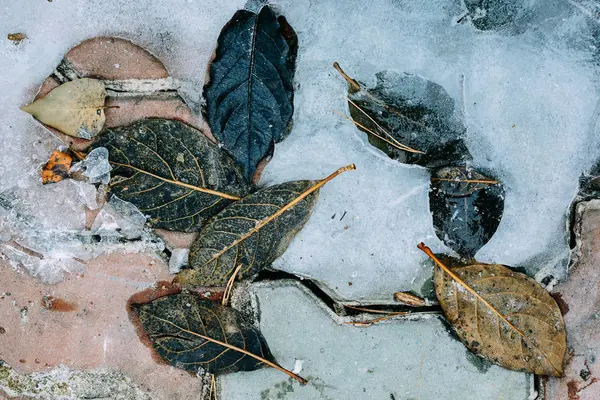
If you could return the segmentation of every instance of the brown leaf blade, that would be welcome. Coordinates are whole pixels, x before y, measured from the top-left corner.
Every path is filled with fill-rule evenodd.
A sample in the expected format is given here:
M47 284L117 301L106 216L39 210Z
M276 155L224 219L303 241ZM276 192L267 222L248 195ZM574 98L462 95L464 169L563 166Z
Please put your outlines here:
M504 266L495 264L482 264L462 265L450 268L434 255L428 247L421 243L418 247L435 261L434 282L437 297L447 319L454 327L461 341L472 351L508 369L530 372L541 375L562 376L564 359L566 350L566 332L561 312L554 299L534 280L523 274L515 272Z
M83 78L67 82L54 89L45 96L26 106L20 108L41 122L59 130L68 135L85 139L90 139L98 134L102 129L105 123L104 104L107 93L103 81L87 78Z
M345 171L355 169L354 164L339 169L324 180L316 181L294 181L272 186L258 191L237 202L230 205L210 220L202 229L190 250L190 269L180 272L176 278L177 283L195 286L218 286L225 285L237 267L241 265L238 276L242 279L252 276L271 263L284 252L292 239L308 220L317 201L318 190L333 178Z
M139 320L144 333L150 340L158 355L172 365L194 373L204 370L216 375L242 371L251 371L268 366L275 368L304 384L306 380L279 366L271 353L265 340L259 330L247 323L237 311L188 293L178 293L159 298L144 304L132 304L131 309Z

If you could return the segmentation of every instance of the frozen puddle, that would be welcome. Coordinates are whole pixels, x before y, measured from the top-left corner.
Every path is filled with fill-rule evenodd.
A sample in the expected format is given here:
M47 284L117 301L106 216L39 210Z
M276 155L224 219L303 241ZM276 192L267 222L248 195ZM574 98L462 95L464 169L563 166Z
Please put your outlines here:
M456 110L467 128L466 142L476 166L493 172L506 188L505 209L498 231L476 256L478 260L522 267L539 279L549 274L560 279L565 276L568 257L567 210L577 190L579 176L591 165L598 155L597 100L598 87L592 34L595 23L566 2L531 9L531 21L522 23L523 34L515 35L476 31L470 23L455 24L464 12L462 7L445 1L423 2L378 2L367 7L343 2L281 1L282 9L298 33L300 43L296 83L294 127L289 137L278 145L262 181L266 183L324 176L342 165L355 162L358 170L340 177L323 189L315 213L274 267L323 281L343 299L378 301L389 299L394 290L419 290L432 271L415 245L423 240L436 251L448 251L434 234L427 198L429 175L424 169L398 163L369 145L364 134L331 110L346 112L346 84L330 65L338 60L348 74L372 86L377 72L386 69L417 74L442 86L456 102Z
M337 59L353 77L372 85L376 71L387 70L417 74L442 86L456 102L456 110L468 129L466 141L477 168L489 169L502 181L506 189L505 212L495 236L476 256L481 262L495 262L526 268L530 275L564 277L567 263L566 213L577 188L577 178L593 163L598 145L596 122L598 105L593 21L566 1L547 8L531 5L529 21L519 21L521 34L476 31L469 21L456 23L465 13L463 6L442 1L423 3L390 1L364 7L361 2L274 1L297 32L300 41L296 77L294 126L289 137L276 146L274 157L264 172L261 186L293 179L318 179L353 161L358 167L325 187L311 219L274 267L324 282L339 298L372 302L388 300L395 290L420 290L432 271L415 245L422 240L436 251L448 251L434 234L427 198L429 173L421 168L399 164L368 144L363 133L331 111L347 111L344 96L347 86L330 65ZM3 237L19 235L26 217L28 233L83 229L83 201L72 186L66 184L53 187L39 185L38 169L57 144L50 134L17 107L31 100L33 92L70 47L86 38L116 33L146 47L160 58L174 76L183 82L182 94L197 113L205 69L221 27L243 3L235 0L215 8L211 1L173 8L171 1L151 1L146 8L110 2L74 9L63 3L47 3L4 11L6 33L24 31L28 37L19 45L3 40L0 56L8 70L19 72L0 77L4 102L0 106L0 118L11 122L1 125L3 161L0 174ZM98 21L94 24L53 25L58 18ZM46 243L47 251L62 252L62 242ZM69 248L67 256L79 256Z
M260 327L276 359L286 368L301 367L300 375L310 380L304 388L279 372L269 368L247 373L230 374L219 378L223 400L329 399L455 399L470 400L493 399L527 400L533 389L531 376L492 365L470 354L460 342L450 336L440 318L432 316L410 321L394 321L365 328L343 325L335 321L336 316L322 307L301 286L283 282L272 287L258 286L256 290L261 314Z

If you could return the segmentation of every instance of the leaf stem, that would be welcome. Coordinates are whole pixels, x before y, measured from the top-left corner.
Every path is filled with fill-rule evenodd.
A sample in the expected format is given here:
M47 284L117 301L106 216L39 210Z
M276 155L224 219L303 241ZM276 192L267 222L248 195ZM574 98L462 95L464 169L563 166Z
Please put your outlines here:
M394 318L395 317L399 315L400 314L391 314L385 316L365 321L350 321L344 322L344 324L349 325L365 326L369 326L373 324L374 323L383 321Z
M350 121L368 133L384 141L390 145L400 150L412 152L420 152L402 144L403 147L399 146L385 138L379 135L373 131L361 124L348 117L342 113L336 110L331 110L335 113Z
M216 382L214 374L211 374L211 382L210 387L209 400L213 400L213 394L215 400L217 399L216 386Z
M377 313L391 315L406 315L409 313L407 312L395 312L382 310L372 309L354 306L348 305L344 305L344 307L359 311L362 311L370 313Z
M124 164L112 161L109 160L109 163L115 165L126 168L129 168L136 171L150 176L156 179L161 180L165 182L179 186L185 187L189 189L213 195L227 199L236 201L241 199L240 197L221 192L199 187L182 182L165 178L151 173L127 164ZM82 160L87 156L86 154L72 150L75 155Z
M348 83L351 87L353 90L353 92L360 91L361 87L359 83L346 74L340 66L338 62L337 61L333 63L333 66Z
M222 301L222 305L226 306L228 304L236 277L240 270L243 264L239 264L231 276L228 281L224 292Z
M402 147L407 148L404 150L416 153L425 154L425 152L418 150L412 148L408 146L401 143L396 139L388 132L375 120L362 109L361 107L346 96L345 95L345 99L356 108L364 114L368 118L388 137L397 144Z

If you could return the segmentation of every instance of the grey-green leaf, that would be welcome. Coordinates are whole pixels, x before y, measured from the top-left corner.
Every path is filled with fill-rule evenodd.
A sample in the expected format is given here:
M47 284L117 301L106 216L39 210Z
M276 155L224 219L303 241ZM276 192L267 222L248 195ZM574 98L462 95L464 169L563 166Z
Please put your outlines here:
M123 200L133 203L143 213L149 216L150 227L181 231L197 231L205 221L215 215L229 204L248 194L251 189L235 162L197 130L179 121L162 119L144 119L127 126L109 129L93 144L91 148L106 147L109 151L109 161L112 165L110 188L110 192Z
M217 375L239 371L250 371L265 367L264 363L235 349L242 349L276 364L264 338L258 329L245 322L240 314L230 307L225 307L192 294L176 294L156 299L149 303L131 305L133 316L138 318L144 333L150 340L158 355L174 366L195 373L203 370ZM225 343L233 347L227 347L214 341Z
M292 207L287 205L319 182L305 180L289 182L262 189L238 202L232 204L209 221L201 231L190 249L190 270L183 270L176 279L182 283L203 286L217 286L226 284L229 278L238 265L242 265L238 276L241 278L250 277L269 265L283 253L296 233L302 228L309 218L318 198L318 192L315 190ZM276 213L281 213L276 218L272 218Z
M465 128L456 114L455 103L442 86L416 75L383 71L376 74L376 87L370 88L348 77L336 63L335 67L340 71L349 83L348 98L349 111L358 128L367 133L369 143L383 151L390 157L403 163L420 165L426 167L436 167L460 164L471 157L463 139ZM402 150L402 146L407 146L414 151Z

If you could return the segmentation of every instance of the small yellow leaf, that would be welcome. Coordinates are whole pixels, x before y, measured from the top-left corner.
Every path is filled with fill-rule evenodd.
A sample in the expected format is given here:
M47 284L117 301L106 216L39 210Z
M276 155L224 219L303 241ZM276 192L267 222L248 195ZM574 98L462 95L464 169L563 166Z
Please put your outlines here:
M65 83L54 89L45 96L20 109L28 113L41 122L59 130L68 135L86 139L90 139L96 135L102 130L105 121L104 106L106 92L104 84L99 80L84 78Z

